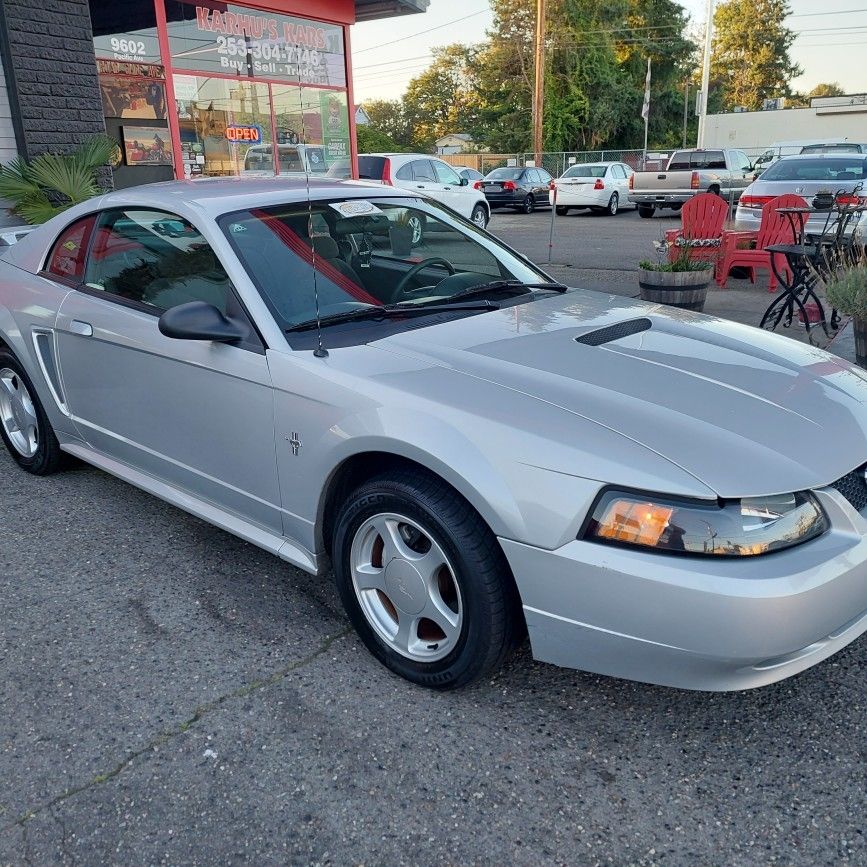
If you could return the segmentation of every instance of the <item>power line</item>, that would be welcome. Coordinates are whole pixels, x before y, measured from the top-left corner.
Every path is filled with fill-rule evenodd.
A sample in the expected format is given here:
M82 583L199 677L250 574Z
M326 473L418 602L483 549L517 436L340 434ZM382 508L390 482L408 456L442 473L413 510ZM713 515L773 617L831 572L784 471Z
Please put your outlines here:
M363 53L417 37L468 19L491 11L487 7L467 15L415 33L404 37L352 52L355 55Z
M424 55L423 55L380 63L357 66L353 66L353 70L366 69L397 64L411 61L420 60L434 57L429 53Z
M850 9L846 10L843 10L831 12L798 13L787 16L791 18L834 15L853 14L862 14L867 13L867 9Z

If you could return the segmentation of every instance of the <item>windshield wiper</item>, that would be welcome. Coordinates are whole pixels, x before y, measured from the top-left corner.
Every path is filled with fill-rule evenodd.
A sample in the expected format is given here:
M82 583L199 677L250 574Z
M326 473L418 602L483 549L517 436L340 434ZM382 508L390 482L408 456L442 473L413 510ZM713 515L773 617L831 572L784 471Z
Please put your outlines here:
M382 320L392 318L402 318L408 315L417 314L428 315L439 312L453 312L457 310L490 310L499 309L499 305L487 300L462 304L432 304L428 306L414 304L405 306L395 304L382 306L372 305L301 322L286 328L285 332L294 332L315 329L318 325L325 326L345 322L368 319L375 320Z
M569 287L561 283L554 282L538 283L533 283L516 280L497 280L486 283L468 287L447 298L441 299L436 303L445 304L451 304L456 301L479 295L490 293L497 293L508 292L515 295L516 290L533 289L541 289L562 293L568 291Z

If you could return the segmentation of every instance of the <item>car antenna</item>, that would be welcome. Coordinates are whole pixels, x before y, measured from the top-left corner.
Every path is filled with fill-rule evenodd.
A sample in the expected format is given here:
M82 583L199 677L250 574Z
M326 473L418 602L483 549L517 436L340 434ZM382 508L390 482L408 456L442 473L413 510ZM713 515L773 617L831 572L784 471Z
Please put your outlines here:
M313 353L316 358L328 358L328 352L323 346L322 339L321 318L316 269L316 258L315 245L313 244L312 201L310 186L309 167L306 149L299 149L299 155L303 164L308 208L308 236L311 248L311 262L313 274L313 281L317 338L317 346ZM302 114L302 139L306 142L307 138Z

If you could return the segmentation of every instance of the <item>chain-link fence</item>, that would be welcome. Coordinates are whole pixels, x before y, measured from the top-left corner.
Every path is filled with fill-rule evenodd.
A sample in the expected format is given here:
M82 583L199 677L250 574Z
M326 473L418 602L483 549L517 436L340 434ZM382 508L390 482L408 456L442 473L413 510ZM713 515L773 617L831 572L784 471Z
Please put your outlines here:
M644 154L643 149L604 149L606 150L563 152L546 152L541 154L541 167L548 171L553 177L559 177L572 165L611 161L624 163L637 170L641 168ZM439 155L440 158L453 165L464 166L475 169L485 174L497 168L512 165L521 167L535 159L534 153L521 153L503 154L479 153L475 154L464 153L458 154Z

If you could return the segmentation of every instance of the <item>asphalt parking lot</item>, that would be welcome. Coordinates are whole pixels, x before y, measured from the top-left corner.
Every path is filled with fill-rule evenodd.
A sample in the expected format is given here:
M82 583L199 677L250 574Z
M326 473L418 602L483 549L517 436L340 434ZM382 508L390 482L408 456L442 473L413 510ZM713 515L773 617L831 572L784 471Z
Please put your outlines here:
M496 678L456 693L435 694L412 687L375 664L349 629L330 580L312 578L246 543L87 466L41 480L21 472L0 448L0 864L657 864L864 864L867 860L867 641L863 638L821 665L781 684L745 693L705 694L659 688L534 664L525 646ZM673 217L645 221L625 212L616 218L558 217L565 238L553 256L585 286L636 295L633 268ZM490 228L537 259L547 259L547 212L525 216L496 214Z

